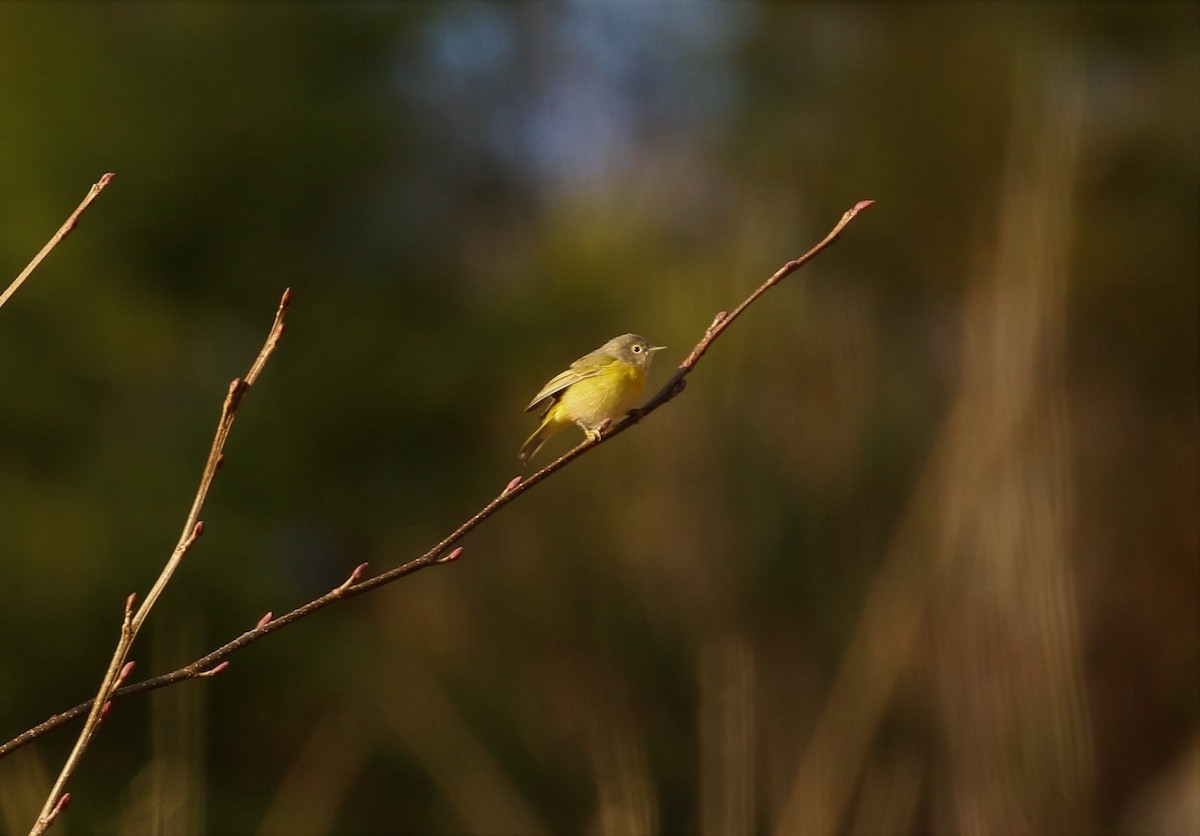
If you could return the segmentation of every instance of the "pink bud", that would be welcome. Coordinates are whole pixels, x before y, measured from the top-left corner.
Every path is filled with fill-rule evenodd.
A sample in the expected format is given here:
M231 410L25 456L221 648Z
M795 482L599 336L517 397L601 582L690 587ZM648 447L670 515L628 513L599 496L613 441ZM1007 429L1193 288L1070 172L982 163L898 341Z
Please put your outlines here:
M465 548L460 545L447 554L437 559L435 563L441 564L450 563L458 559Z

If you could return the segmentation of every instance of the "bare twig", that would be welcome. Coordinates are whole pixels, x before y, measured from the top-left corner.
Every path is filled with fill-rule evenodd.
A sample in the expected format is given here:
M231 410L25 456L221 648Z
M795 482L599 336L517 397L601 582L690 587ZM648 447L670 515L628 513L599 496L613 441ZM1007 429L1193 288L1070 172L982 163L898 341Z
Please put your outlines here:
M450 549L457 541L501 508L584 453L634 425L681 393L685 387L685 379L712 344L746 308L772 287L834 243L848 223L874 202L864 199L851 208L820 242L802 256L785 264L730 313L722 312L715 317L700 340L666 383L646 404L606 430L597 438L589 438L527 478L515 477L482 509L424 554L398 567L364 579L367 564L360 565L338 586L325 594L279 617L264 617L254 627L223 646L175 671L121 688L110 695L113 700L125 699L183 681L214 674L223 669L229 656L264 636L336 602L359 595L431 566L448 564L458 559L462 552L461 547ZM84 703L49 719L0 746L0 759L36 739L87 712L92 704Z
M133 668L134 662L127 660L130 649L148 615L185 555L189 552L203 531L204 525L199 516L214 478L223 460L223 449L242 398L257 378L276 346L284 330L284 316L292 295L288 289L282 296L270 333L246 377L232 381L223 404L218 426L197 490L177 544L162 571L144 600L135 610L136 594L131 594L126 601L119 640L97 694L89 705L88 717L74 746L45 801L41 814L30 832L31 836L44 833L64 807L69 796L63 790L109 708L114 695ZM219 667L203 673L210 676L218 672Z
M9 286L0 296L0 308L4 305L8 300L40 264L55 246L75 228L79 218L92 202L108 184L115 175L111 173L105 173L91 188L83 200L37 255L29 263Z

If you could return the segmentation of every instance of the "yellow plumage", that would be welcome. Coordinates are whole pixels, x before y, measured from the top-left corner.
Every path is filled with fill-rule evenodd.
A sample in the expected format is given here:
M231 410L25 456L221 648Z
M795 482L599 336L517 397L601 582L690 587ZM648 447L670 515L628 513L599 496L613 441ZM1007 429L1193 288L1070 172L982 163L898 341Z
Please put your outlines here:
M543 402L550 401L539 426L522 447L519 456L522 462L528 461L551 435L570 424L577 424L590 436L598 435L600 427L607 421L612 421L624 416L633 406L644 388L646 375L653 353L663 347L651 346L644 338L629 334L611 340L599 349L581 358L546 384L530 404L526 411L533 410Z

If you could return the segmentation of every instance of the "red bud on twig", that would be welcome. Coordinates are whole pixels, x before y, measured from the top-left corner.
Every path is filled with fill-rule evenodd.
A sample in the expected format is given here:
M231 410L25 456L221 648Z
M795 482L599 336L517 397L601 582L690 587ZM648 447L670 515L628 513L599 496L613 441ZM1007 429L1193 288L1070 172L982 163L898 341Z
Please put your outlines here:
M447 554L435 560L434 563L441 564L451 563L459 558L465 547L459 546Z
M126 679L136 666L136 661L130 659L122 668L117 678L117 683L118 685Z
M221 662L209 670L196 674L200 677L210 677L218 675L229 667L230 663L226 660Z
M239 377L231 381L226 401L227 405L227 411L231 413L236 412L245 393L249 389L249 385L243 378Z
M108 714L111 709L112 703L111 701L106 701L102 707L99 717L102 720L106 718Z
M338 587L337 591L341 592L346 590L359 580L367 570L369 563L365 562L356 567L345 581Z
M506 486L502 492L502 495L510 493L514 489L522 482L522 476L518 475L511 480Z
M256 625L256 629L263 627L271 621L273 617L273 612L269 611L259 619Z

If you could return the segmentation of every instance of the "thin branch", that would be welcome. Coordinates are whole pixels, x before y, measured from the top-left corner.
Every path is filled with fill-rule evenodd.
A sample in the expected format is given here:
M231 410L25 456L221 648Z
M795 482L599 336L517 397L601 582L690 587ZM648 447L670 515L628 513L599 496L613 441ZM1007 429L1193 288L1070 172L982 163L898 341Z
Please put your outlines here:
M581 455L632 426L680 394L685 388L687 377L715 340L760 296L834 243L848 223L874 202L864 199L851 208L820 242L802 256L785 264L730 313L722 312L715 317L700 340L666 383L644 406L602 432L599 438L589 438L526 479L515 477L484 507L426 553L400 566L365 579L367 564L361 564L338 586L325 594L277 618L268 613L251 629L219 648L187 665L169 673L120 688L110 695L113 700L124 699L191 679L215 675L227 666L227 658L244 647L285 626L339 601L362 594L431 566L452 563L462 554L462 547L451 548L458 540L510 502ZM84 703L49 719L0 746L0 759L87 712L91 704Z
M90 189L84 199L42 249L0 296L0 307L2 307L61 240L73 230L77 224L79 218L92 202L108 184L115 175L111 173L105 173Z
M290 288L284 292L268 336L245 379L239 378L232 381L223 404L217 430L203 470L201 479L178 542L163 569L142 604L135 611L136 593L127 598L118 643L96 696L89 705L88 718L74 746L45 801L42 811L30 832L30 836L44 833L64 807L69 796L63 790L111 705L112 698L133 668L134 663L128 660L129 651L147 617L185 555L191 550L205 527L199 517L214 478L223 460L223 450L242 398L256 379L275 348L284 329L284 318L291 296Z

